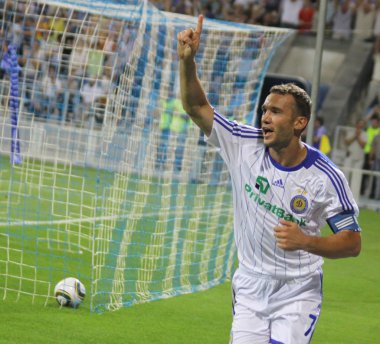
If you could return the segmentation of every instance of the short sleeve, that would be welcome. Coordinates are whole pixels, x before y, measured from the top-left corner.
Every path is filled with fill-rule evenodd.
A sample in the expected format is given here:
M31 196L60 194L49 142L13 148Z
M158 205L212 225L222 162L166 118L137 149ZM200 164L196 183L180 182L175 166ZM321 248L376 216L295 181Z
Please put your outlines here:
M343 173L335 167L330 167L330 171L327 175L327 184L323 193L324 201L326 205L324 212L325 212L324 216L329 226L334 233L337 233L343 230L361 231L357 218L359 214L359 209L354 198L347 181Z
M213 127L210 135L206 140L207 142L216 147L220 148L220 153L227 163L234 161L239 157L242 145L255 145L262 144L262 139L263 137L261 129L239 123L228 119L214 111L214 116Z

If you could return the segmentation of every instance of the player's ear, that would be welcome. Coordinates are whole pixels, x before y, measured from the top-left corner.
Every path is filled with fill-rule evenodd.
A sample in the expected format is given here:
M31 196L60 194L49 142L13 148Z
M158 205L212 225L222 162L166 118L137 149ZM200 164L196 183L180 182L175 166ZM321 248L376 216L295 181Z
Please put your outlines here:
M303 131L306 127L308 123L308 121L307 117L303 116L297 116L294 123L294 129L298 131Z

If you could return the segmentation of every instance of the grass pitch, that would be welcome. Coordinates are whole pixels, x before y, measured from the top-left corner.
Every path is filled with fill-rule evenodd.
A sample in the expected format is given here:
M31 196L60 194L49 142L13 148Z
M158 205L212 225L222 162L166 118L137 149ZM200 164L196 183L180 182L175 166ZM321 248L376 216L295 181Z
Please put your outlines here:
M0 157L0 295L9 302L20 299L27 298L35 303L45 303L47 296L52 297L55 283L68 276L74 276L80 279L86 287L88 294L93 294L91 308L101 312L110 301L111 292L123 290L123 304L143 303L148 299L156 299L199 289L225 281L225 275L212 267L234 262L232 255L224 258L224 252L229 255L232 236L231 227L226 226L230 212L215 213L215 208L224 209L223 205L230 206L231 194L218 192L218 187L204 184L172 182L168 183L159 176L141 176L137 174L78 167L66 164L27 159L20 165L11 168L8 157ZM122 285L114 282L118 263L123 267ZM89 296L83 307L90 309ZM209 266L207 271L203 264Z
M138 305L115 312L106 312L100 315L92 313L84 305L76 310L61 308L54 301L50 301L46 307L31 304L29 299L16 302L7 300L0 302L0 343L112 343L145 344L150 343L159 344L228 343L231 320L231 300L229 282L206 291ZM380 258L379 254L380 234L379 225L380 213L362 209L360 219L360 223L363 229L362 253L359 257L339 260L325 260L324 273L324 300L321 316L316 328L312 344L333 344L346 343L355 344L371 344L379 342L377 330L380 324L380 295L379 291L380 279L379 266ZM324 234L330 234L327 228Z

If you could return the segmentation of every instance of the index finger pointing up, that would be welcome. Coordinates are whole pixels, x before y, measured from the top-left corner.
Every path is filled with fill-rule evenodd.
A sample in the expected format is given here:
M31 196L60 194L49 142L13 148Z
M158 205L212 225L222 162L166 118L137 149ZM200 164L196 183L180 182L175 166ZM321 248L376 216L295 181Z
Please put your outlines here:
M200 35L202 31L203 21L203 15L199 15L198 17L198 21L196 30L195 32Z

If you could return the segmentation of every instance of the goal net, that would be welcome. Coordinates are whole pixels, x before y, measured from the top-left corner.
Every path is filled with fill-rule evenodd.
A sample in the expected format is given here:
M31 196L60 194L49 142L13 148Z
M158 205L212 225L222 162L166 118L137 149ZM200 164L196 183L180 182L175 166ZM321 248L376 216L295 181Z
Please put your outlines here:
M205 289L223 282L231 276L235 257L230 185L227 171L215 149L205 144L201 131L187 119L179 99L177 45L176 36L179 31L196 25L196 18L159 11L147 1L37 0L1 0L0 5L1 76L0 90L0 289L3 299L17 300L30 298L33 302L54 303L53 286L64 277L77 277L83 282L88 292L84 306L96 312ZM252 26L205 19L200 50L196 57L202 82L210 100L220 113L247 123L253 123L264 76L275 50L290 33L286 30Z

